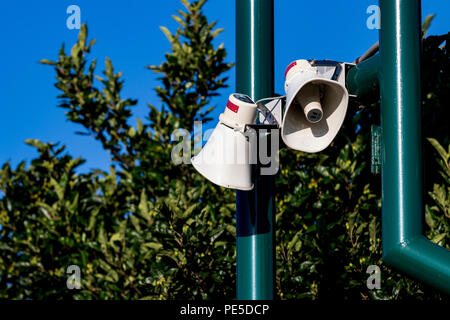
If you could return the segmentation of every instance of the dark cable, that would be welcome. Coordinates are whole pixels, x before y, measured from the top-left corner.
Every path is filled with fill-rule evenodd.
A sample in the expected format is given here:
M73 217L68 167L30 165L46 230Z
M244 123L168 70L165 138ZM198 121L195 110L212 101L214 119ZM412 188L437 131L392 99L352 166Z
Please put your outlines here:
M377 42L372 46L360 57L356 59L355 64L357 64L365 60L366 60L374 55L378 52L379 48L379 42Z

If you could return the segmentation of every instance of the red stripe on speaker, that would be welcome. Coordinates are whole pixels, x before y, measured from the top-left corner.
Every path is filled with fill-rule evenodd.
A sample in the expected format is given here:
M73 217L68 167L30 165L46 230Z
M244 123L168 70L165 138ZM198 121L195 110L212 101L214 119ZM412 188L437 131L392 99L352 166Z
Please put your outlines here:
M234 112L234 113L238 113L239 107L239 106L235 104L230 101L228 101L227 106L227 108Z
M286 77L286 76L290 69L296 65L296 61L292 62L291 65L290 63L286 69L285 74L285 79Z

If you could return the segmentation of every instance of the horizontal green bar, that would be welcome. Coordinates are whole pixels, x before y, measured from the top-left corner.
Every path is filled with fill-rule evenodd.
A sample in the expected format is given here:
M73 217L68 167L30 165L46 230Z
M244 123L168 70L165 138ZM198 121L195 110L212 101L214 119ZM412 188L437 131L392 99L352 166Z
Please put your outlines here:
M358 96L363 96L370 93L374 91L374 88L378 87L379 83L379 79L380 63L381 61L379 53L370 58L359 63L349 70L347 76L346 82L349 93L350 94Z
M383 258L384 262L408 274L417 279L419 279L445 292L450 293L450 283L449 279L450 271L450 251L430 241L423 236L418 236L405 243L399 243L393 246L385 247L383 254Z

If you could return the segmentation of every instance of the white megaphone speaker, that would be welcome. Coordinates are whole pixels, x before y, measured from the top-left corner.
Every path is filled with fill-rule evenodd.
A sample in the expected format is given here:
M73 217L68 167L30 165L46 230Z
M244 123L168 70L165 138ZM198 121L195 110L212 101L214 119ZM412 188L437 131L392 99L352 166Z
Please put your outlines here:
M346 87L336 79L336 71L340 68L339 63L335 63L330 71L329 65L325 68L319 68L314 61L310 62L306 60L296 60L289 65L286 70L285 75L286 106L282 122L281 133L284 143L289 147L296 150L312 153L321 151L327 147L333 140L342 125L346 114L349 96ZM333 76L329 74L334 71Z
M224 187L242 190L249 190L253 189L253 184L251 174L251 170L250 139L245 134L247 124L253 124L256 118L257 106L250 97L238 93L230 94L224 113L220 114L219 119L220 120L207 142L199 153L192 158L192 163L195 169L207 179L216 184Z

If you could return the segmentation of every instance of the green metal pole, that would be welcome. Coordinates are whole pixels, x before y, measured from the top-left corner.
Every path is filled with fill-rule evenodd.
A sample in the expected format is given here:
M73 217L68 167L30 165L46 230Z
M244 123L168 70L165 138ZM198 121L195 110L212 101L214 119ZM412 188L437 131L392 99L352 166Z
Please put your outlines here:
M382 220L383 260L388 264L412 276L450 294L450 251L433 243L423 236L422 229L423 207L422 158L420 60L421 40L420 0L380 0L381 18L380 41L381 66L380 79L381 101L381 122L383 134L382 177Z
M236 196L237 236L237 298L241 300L268 300L273 299L274 267L274 256L273 252L274 244L273 222L274 216L273 176L261 176L255 167L254 190L248 192L237 190ZM250 96L255 100L266 97L273 96L274 91L273 60L274 55L273 24L273 0L236 0L236 91Z

